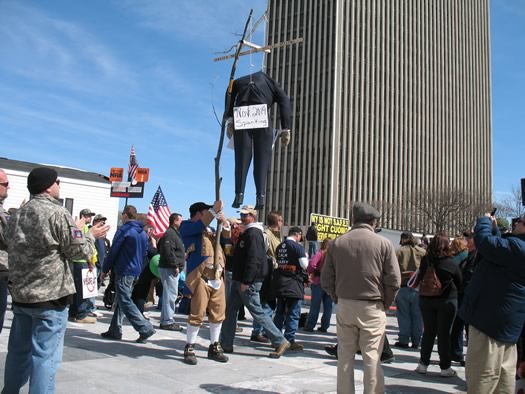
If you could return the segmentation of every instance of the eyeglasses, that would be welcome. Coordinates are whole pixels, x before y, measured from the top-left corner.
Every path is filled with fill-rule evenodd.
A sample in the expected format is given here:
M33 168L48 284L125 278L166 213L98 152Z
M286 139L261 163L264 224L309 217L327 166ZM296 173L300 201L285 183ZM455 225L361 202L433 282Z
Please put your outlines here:
M58 180L55 180L55 183L58 185L60 185L60 179L56 179Z
M0 185L6 188L9 186L9 182L0 182Z

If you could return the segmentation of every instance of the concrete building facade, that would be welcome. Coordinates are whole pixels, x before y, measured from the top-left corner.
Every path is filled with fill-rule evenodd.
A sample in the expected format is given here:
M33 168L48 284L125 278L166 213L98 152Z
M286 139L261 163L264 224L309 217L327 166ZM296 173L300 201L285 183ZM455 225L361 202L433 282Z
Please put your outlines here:
M394 229L410 228L415 232L422 227L412 215L408 220L405 213L412 209L411 201L445 190L457 190L467 194L471 206L490 203L492 191L492 151L489 0L452 1L440 0L270 0L266 41L271 44L303 36L304 43L276 49L266 56L266 72L281 84L291 97L294 118L291 144L286 148L276 145L267 187L267 210L276 209L283 211L286 224L307 225L311 212L338 217L349 217L354 201L367 201L390 213L382 225Z

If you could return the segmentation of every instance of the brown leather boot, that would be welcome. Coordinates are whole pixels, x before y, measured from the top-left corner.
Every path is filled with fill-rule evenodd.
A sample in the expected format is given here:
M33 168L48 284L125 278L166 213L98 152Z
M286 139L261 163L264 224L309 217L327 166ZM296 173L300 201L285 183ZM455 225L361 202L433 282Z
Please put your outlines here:
M276 347L276 351L275 352L271 352L269 355L270 358L280 358L290 346L290 342L286 340L282 343L282 344Z

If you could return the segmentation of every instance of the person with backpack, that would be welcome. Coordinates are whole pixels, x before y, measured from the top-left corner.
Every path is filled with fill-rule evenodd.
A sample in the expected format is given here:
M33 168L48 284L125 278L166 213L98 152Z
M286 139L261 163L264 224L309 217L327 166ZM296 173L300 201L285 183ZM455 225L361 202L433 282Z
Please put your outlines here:
M451 358L450 349L451 343L450 333L458 307L458 290L461 286L462 278L459 266L453 259L448 236L444 233L438 233L431 240L425 256L422 260L416 283L419 283L420 301L420 307L423 319L424 329L421 345L420 362L415 371L426 375L436 336L438 340L439 365L441 369L440 376L445 377L452 377L458 375L451 367Z
M318 233L316 225L316 223L312 222L310 226L308 227L306 235L306 239L308 242L308 256L311 258L315 255L317 251Z

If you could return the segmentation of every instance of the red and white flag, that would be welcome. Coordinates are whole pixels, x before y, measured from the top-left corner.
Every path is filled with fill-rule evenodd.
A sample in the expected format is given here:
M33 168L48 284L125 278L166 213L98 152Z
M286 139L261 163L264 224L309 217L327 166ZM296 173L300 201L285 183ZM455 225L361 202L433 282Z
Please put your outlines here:
M139 164L137 160L136 159L136 155L135 150L133 145L132 145L130 154L130 158L128 168L128 181L133 181L135 178L138 167L139 169Z
M170 210L168 206L165 198L160 186L159 186L150 204L147 216L147 222L153 226L155 235L160 235L165 232L169 225L169 218L171 214Z

